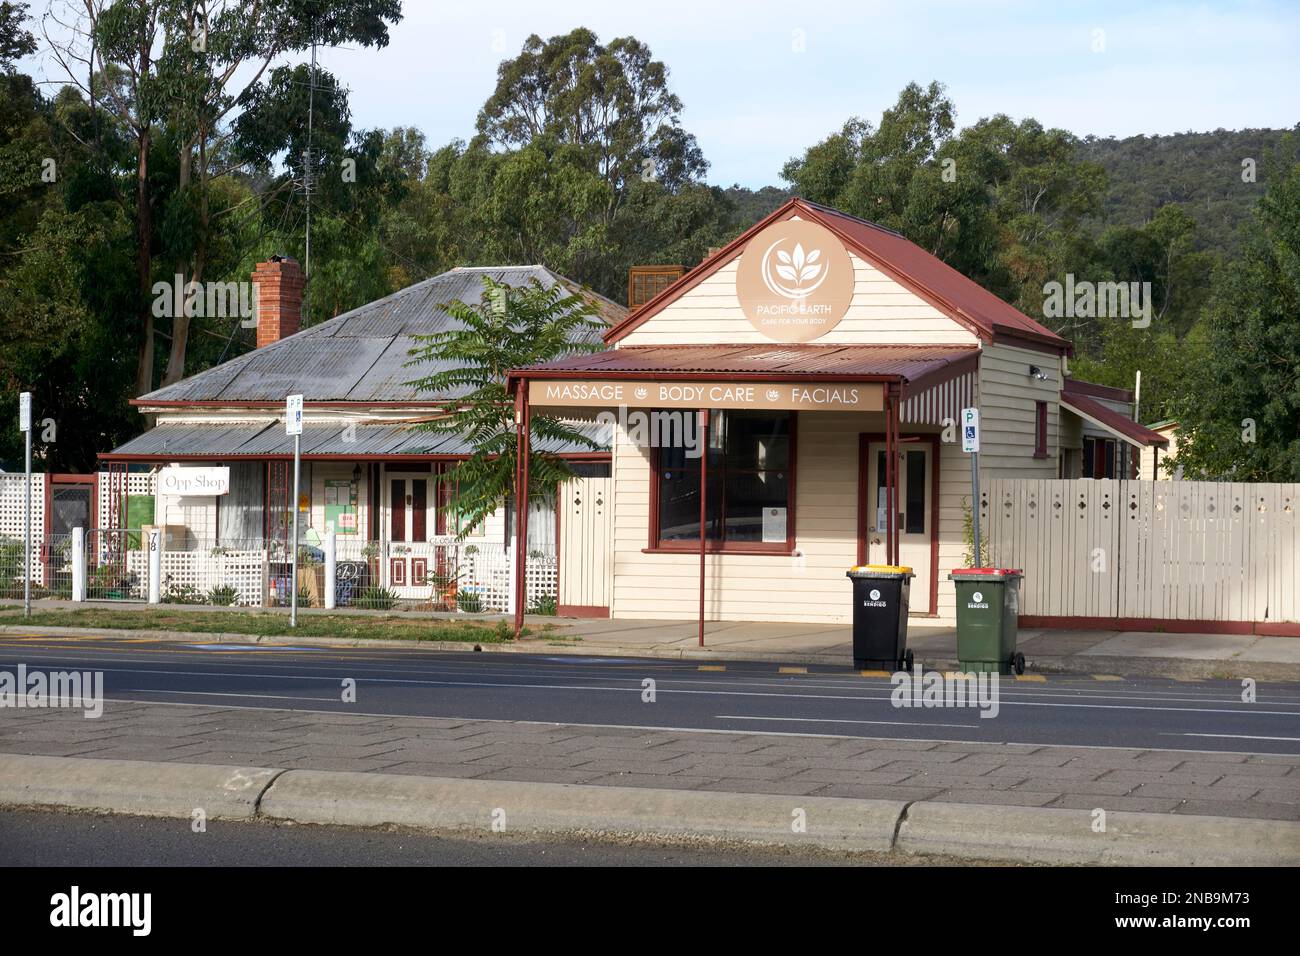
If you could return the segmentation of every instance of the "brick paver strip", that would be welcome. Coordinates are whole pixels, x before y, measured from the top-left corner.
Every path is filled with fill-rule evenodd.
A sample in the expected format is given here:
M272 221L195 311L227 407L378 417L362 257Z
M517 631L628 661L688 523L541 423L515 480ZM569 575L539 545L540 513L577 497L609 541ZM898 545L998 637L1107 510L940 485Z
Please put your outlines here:
M459 719L327 714L114 701L100 719L85 719L79 710L0 710L0 752L99 758L274 766L295 769L349 770L431 776L819 796L1146 811L1300 820L1300 756L1219 754L1173 751L851 738L809 738Z

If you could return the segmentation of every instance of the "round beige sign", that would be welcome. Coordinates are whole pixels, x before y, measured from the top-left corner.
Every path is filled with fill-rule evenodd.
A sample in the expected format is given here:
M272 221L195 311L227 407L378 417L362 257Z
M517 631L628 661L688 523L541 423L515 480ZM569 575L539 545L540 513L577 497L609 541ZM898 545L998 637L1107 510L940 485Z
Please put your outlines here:
M807 342L818 338L833 329L842 319L851 301L854 279L851 261L841 242L828 230L817 223L799 220L790 220L772 224L750 240L740 258L736 283L737 293L743 312L756 329L769 338L786 342Z

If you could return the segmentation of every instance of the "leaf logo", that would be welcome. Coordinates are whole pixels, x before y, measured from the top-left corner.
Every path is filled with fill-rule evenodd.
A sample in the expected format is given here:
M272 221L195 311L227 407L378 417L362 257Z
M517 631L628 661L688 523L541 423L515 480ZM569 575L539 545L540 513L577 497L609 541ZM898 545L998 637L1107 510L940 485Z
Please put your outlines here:
M639 399L644 399L647 397L648 393L647 389L643 387L639 387L635 389L635 397Z
M807 298L824 282L828 273L821 259L821 249L805 250L801 242L796 241L793 250L777 249L783 240L779 240L769 247L763 257L762 266L762 276L764 283L770 291L785 298L797 301Z
M779 399L780 395L779 391L775 388L766 390L766 396L768 400L774 402Z

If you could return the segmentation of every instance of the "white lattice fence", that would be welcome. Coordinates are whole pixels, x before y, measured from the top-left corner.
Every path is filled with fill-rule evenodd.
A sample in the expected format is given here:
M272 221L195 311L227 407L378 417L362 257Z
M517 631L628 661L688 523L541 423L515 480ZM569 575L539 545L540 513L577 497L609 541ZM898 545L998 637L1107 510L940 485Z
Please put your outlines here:
M125 491L122 487L122 476L118 475L116 481L116 489L112 474L101 471L98 475L97 514L97 523L100 528L109 528L113 526L114 492L118 495L154 495L156 491L156 474L130 472L125 477ZM125 501L119 501L116 506L121 509L119 521L126 523Z
M25 473L1 473L0 478L0 588L9 588L15 580L21 582L25 576L22 565L22 547L25 531L24 491L26 484ZM45 519L45 474L33 472L31 487L31 513L32 547L28 570L34 582L39 582L41 574L41 543L44 537Z
M510 607L513 576L512 553L503 545L474 545L461 551L459 590L478 596L483 611L505 612ZM554 603L557 593L558 571L556 556L552 553L534 552L528 556L525 579L528 608L533 608L544 602Z

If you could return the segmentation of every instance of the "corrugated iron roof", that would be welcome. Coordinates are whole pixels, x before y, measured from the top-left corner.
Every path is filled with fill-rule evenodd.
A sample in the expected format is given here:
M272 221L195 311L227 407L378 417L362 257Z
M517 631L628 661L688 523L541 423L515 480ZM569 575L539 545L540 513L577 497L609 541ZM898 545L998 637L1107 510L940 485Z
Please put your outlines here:
M407 367L417 336L452 330L455 322L442 306L455 300L476 304L481 298L483 276L517 287L536 279L547 289L559 283L588 295L603 320L614 325L627 315L624 308L543 267L535 265L503 267L460 267L424 281L141 397L139 404L209 401L254 402L282 402L286 394L301 393L307 402L428 402L457 395L432 396L404 383L448 367L451 363L429 362ZM600 342L599 334L591 334L586 340Z
M978 351L976 346L936 345L932 346L775 344L771 345L632 346L578 355L510 372L516 378L539 372L554 375L569 373L576 375L635 373L761 375L853 376L895 378L911 382L954 362L970 359Z
M163 423L115 449L107 458L130 457L154 457L214 459L285 456L293 453L293 439L285 434L283 421L266 424L225 424ZM350 430L342 422L329 423L304 423L300 453L305 456L342 456L361 459L387 455L434 455L469 456L475 449L463 436L416 429L410 424L358 424ZM571 427L598 443L596 450L580 443L562 443L547 439L536 439L533 446L540 451L559 454L610 450L610 427L594 423L579 423Z
M1168 446L1169 441L1168 437L1143 426L1106 406L1094 398L1064 389L1060 394L1061 405L1128 442L1140 446Z
M871 222L819 204L795 197L737 238L613 328L605 336L606 343L616 342L741 253L751 237L772 223L798 216L816 221L840 236L853 250L988 342L1000 333L1023 337L1067 351L1069 342L898 233Z

